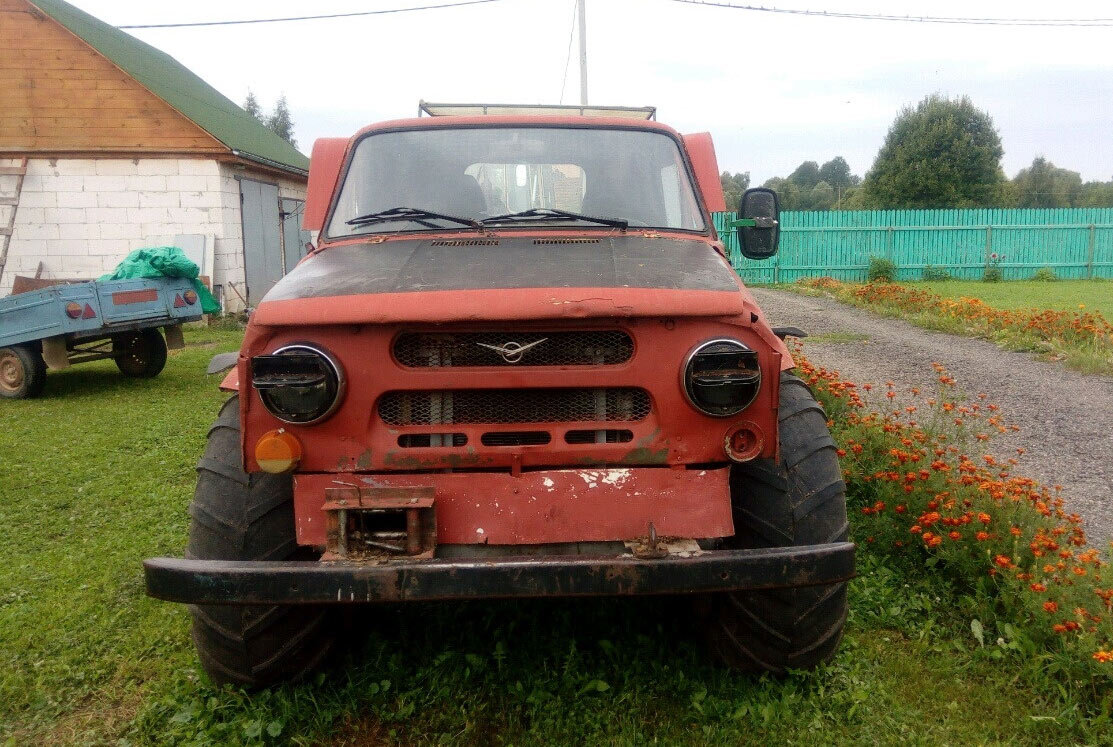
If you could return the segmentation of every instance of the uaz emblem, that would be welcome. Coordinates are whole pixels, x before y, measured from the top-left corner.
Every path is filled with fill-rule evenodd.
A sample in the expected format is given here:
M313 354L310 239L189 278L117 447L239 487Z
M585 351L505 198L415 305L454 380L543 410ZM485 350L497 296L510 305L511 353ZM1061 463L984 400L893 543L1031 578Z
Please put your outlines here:
M523 345L514 341L508 342L501 345L494 345L482 343L475 343L479 346L493 351L499 354L505 362L512 364L520 362L525 352L533 348L547 340L547 338L542 338L533 342Z

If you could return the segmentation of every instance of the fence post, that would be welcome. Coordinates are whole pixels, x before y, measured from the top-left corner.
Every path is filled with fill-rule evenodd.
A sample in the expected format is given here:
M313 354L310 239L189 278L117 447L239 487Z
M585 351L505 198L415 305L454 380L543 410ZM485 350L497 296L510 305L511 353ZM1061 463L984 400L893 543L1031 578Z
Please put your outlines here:
M890 225L887 232L886 254L886 258L892 261L893 255L894 231L894 227Z
M986 225L986 232L985 255L985 271L988 273L992 251L992 225Z
M1091 223L1089 226L1086 270L1086 279L1093 279L1093 266L1095 251L1095 224Z

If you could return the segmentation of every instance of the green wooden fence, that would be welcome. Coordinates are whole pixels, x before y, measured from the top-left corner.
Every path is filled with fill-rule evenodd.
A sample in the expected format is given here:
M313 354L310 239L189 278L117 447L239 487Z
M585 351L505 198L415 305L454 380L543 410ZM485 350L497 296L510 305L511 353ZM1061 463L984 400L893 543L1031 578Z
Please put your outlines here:
M792 282L802 277L830 276L845 281L865 281L870 256L886 257L898 265L898 280L921 280L925 266L941 268L957 279L981 279L994 253L1005 280L1030 278L1039 267L1051 267L1059 278L1113 278L1113 208L1075 209L1003 209L858 211L792 211L781 213L782 233L779 253L771 260L755 261L743 258L738 250L735 229L723 228L734 214L717 212L713 217L734 266L746 283Z

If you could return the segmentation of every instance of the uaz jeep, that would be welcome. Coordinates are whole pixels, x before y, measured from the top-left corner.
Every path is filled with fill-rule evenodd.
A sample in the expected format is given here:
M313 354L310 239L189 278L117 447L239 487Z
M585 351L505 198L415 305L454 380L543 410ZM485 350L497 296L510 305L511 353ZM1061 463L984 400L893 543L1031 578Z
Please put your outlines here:
M193 605L193 638L205 669L216 681L262 686L303 675L322 660L340 634L332 615L337 605L470 598L654 594L690 594L715 656L738 668L775 671L812 666L833 656L847 614L846 581L853 575L854 549L848 541L844 486L824 413L793 368L782 330L772 330L726 259L710 213L726 210L711 139L707 134L686 135L625 109L608 116L513 113L422 117L373 125L350 139L319 139L313 149L304 227L319 232L316 248L269 292L252 315L240 354L221 387L235 392L219 413L200 464L186 559L154 558L145 563L149 594ZM759 259L775 252L779 230L776 194L756 188L742 196L737 224L742 253Z

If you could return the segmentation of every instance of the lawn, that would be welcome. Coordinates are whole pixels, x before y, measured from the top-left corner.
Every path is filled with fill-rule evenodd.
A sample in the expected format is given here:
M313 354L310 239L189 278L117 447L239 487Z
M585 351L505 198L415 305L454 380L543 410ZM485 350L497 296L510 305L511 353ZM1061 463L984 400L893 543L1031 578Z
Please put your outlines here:
M904 283L910 287L922 288L938 295L950 298L966 297L979 299L991 306L1002 309L1023 309L1032 308L1076 311L1082 304L1087 310L1099 313L1107 319L1113 319L1113 282L1106 280L1065 280L1053 282L1025 281L991 282L951 280L953 281Z
M1113 737L1106 718L1087 719L1065 691L1028 685L998 646L975 642L964 598L928 574L899 572L862 544L846 637L836 661L819 671L776 679L744 677L707 664L683 598L400 605L354 611L344 625L352 643L347 652L310 683L251 695L209 685L194 660L186 608L144 597L140 562L145 556L182 553L186 540L188 501L208 425L224 397L203 370L211 355L238 347L238 333L187 330L187 350L173 354L163 375L151 381L124 380L107 361L50 374L44 399L0 405L0 679L0 743L300 743L398 741L408 743L677 743L908 741L919 743L992 743L1103 742Z
M783 288L804 294L828 296L885 316L897 317L920 327L991 340L1005 349L1030 352L1047 359L1063 361L1066 365L1086 373L1113 374L1113 283L1106 281L1017 281L993 283L960 281L895 283L879 281L862 284L846 283L827 277L802 279Z

